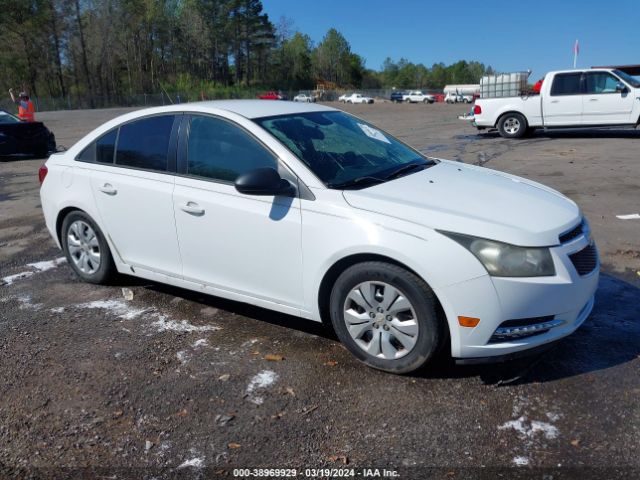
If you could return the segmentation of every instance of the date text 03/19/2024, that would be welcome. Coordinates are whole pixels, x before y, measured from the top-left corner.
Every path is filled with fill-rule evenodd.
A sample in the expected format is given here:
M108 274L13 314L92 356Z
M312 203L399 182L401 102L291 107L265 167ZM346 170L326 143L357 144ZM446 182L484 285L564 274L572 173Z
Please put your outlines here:
M272 468L260 468L258 469L233 469L233 476L241 478L259 477L280 478L292 478L296 477L311 478L398 478L399 474L396 470L390 469L368 468L357 469L353 468L308 468L304 469Z

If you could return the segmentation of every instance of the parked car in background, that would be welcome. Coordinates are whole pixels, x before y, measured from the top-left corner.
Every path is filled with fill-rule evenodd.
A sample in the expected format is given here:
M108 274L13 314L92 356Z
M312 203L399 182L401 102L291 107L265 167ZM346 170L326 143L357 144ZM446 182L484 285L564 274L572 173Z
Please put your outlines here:
M393 91L390 96L390 100L391 102L400 103L404 101L404 97L405 93L402 91Z
M470 94L458 94L450 92L445 95L445 102L450 104L457 103L473 103L474 96Z
M282 94L283 93L272 91L270 91L263 94L258 95L258 98L264 100L287 100L286 95Z
M414 90L416 91L411 91L402 96L404 101L410 103L434 103L436 98L432 95L426 94L419 90Z
M497 128L501 136L508 138L520 138L538 128L565 128L623 126L637 127L640 123L640 81L622 71L613 69L587 69L549 72L545 77L539 95L490 98L483 98L476 100L472 122L478 129Z
M20 120L19 118L3 110L0 110L0 156L5 156L21 154L32 155L39 157L44 157L50 152L56 152L56 143L54 134L41 122L28 122Z
M292 101L298 102L302 102L311 103L316 101L315 97L311 95L304 93L300 93L294 97Z
M374 99L370 97L368 97L358 93L354 93L347 97L346 99L346 103L359 104L370 104L374 103Z
M346 103L348 98L353 94L351 93L346 93L340 96L339 95L338 101L341 102Z
M541 184L491 169L427 157L364 120L324 105L250 100L233 100L171 105L130 112L95 129L67 151L52 155L40 169L40 196L47 229L80 279L92 283L106 283L118 272L287 313L298 318L330 322L340 340L362 363L387 372L404 373L419 369L443 348L461 363L503 360L531 349L541 348L574 332L592 312L600 265L588 223L574 201Z

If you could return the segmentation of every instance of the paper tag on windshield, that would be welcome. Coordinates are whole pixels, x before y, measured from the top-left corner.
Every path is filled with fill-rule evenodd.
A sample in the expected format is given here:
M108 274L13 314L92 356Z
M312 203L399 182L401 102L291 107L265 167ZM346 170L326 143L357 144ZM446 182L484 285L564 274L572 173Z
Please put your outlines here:
M368 137L387 143L391 143L384 135L381 131L378 130L367 125L358 123L358 125L361 129Z

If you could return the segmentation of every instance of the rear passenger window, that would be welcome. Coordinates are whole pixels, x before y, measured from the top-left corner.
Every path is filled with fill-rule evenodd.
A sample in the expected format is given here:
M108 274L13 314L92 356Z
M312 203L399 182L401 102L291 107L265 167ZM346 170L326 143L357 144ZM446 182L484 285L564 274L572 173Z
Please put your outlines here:
M188 143L187 166L187 173L190 175L224 181L233 182L240 175L256 168L267 167L277 168L277 163L275 157L253 137L241 128L227 121L212 117L202 116L194 116L191 121Z
M115 149L115 145L117 137L118 129L116 128L101 137L87 146L76 158L76 160L91 163L96 162L109 164L113 163Z
M116 139L117 138L118 128L101 137L96 143L96 161L100 163L106 163L111 164L113 163Z
M122 125L118 136L116 156L116 165L163 172L167 170L169 145L174 119L174 115L168 116L154 116Z
M581 81L582 73L570 73L568 74L557 74L554 78L551 90L551 96L568 95L582 94Z

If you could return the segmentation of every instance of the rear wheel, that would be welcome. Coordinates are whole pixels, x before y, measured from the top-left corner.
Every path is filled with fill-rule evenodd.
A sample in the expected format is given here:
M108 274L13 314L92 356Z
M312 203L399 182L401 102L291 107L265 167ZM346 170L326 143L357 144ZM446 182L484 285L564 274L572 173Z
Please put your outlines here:
M526 134L528 127L525 117L519 113L514 112L512 113L507 113L501 117L498 123L498 129L501 136L505 138L521 138Z
M414 274L398 266L382 262L367 262L352 266L340 275L332 290L330 302L331 320L337 335L341 341L356 358L367 365L377 369L398 374L411 372L421 367L436 354L444 337L444 329L436 314L436 302L434 294L425 282Z
M102 232L89 215L80 211L73 211L66 216L63 222L61 232L61 241L68 263L77 275L83 280L90 283L101 284L107 283L116 273L115 265L107 242Z

